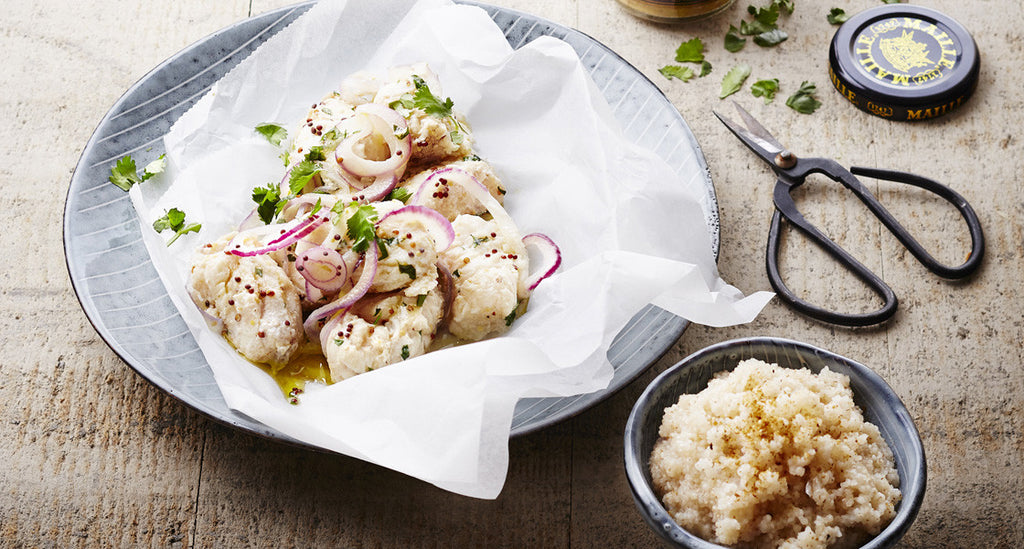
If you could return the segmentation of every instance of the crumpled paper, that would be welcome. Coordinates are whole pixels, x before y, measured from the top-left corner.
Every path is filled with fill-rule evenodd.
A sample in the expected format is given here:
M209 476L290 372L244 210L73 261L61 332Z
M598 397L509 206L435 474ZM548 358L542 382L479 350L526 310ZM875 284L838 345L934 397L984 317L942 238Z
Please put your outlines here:
M131 196L140 218L148 251L172 299L199 344L230 407L300 441L388 467L458 493L481 498L496 498L507 475L509 426L518 398L565 396L602 390L613 376L606 354L613 338L634 314L650 302L698 323L721 326L751 321L772 295L761 291L747 298L719 278L700 202L703 189L687 188L662 160L625 140L610 109L569 45L545 36L514 51L483 9L438 0L324 0L267 42L231 72L175 124L165 139L169 172L132 189ZM251 189L282 178L281 152L252 130L259 123L274 122L293 128L309 108L350 73L426 61L439 76L443 89L437 95L450 96L472 125L479 155L493 164L508 189L506 207L524 233L543 232L557 242L563 253L562 268L533 292L528 312L502 337L424 355L332 385L308 387L299 406L287 404L274 380L239 356L224 338L210 330L185 290L190 257L196 247L230 232L252 210ZM170 207L180 208L204 227L171 245L148 227Z

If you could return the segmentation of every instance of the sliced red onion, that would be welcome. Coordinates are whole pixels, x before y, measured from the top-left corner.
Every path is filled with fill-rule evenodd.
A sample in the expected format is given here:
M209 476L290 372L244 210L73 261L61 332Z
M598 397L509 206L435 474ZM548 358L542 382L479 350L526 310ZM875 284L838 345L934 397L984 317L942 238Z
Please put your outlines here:
M530 291L534 290L540 282L554 274L561 263L561 252L557 245L546 235L539 233L532 233L523 237L522 242L527 248L531 247L538 251L540 261L535 266L531 260L531 272L526 281L526 285Z
M348 270L341 255L333 248L322 246L315 246L298 254L295 264L296 269L308 283L327 293L337 292L343 287L348 278Z
M362 189L357 193L353 195L352 199L361 203L366 203L379 201L394 189L399 179L393 173L379 176L376 178L375 182Z
M362 274L354 286L344 295L332 302L314 310L304 322L304 330L310 341L319 341L319 334L322 328L322 322L333 315L349 308L365 295L371 286L377 272L378 254L376 245L372 242L364 255L363 268Z
M242 232L259 227L264 225L264 224L258 214L258 208L254 208L242 221L237 228L238 232Z
M244 257L249 257L269 253L291 245L314 231L329 218L317 215L308 217L293 225L288 229L284 229L280 235L263 246L251 247L245 247L241 244L236 244L230 249L226 250L226 253ZM272 225L266 227L277 228ZM237 235L232 242L238 239Z
M295 219L305 215L312 211L318 201L321 203L321 210L330 210L334 205L337 199L333 195L321 193L305 193L305 194L295 197L287 201L281 212L281 218L286 219Z
M493 197L488 189L473 176L464 170L452 167L448 167L432 173L424 182L416 194L427 193L426 189L431 188L435 181L442 179L446 182L454 183L460 186L473 198L480 202L488 211L497 225L500 232L514 238L519 235L519 231L511 217L498 201ZM415 197L414 202L418 201Z
M427 207L418 205L409 205L397 209L385 215L377 222L378 227L386 219L397 217L419 221L426 230L434 242L435 250L440 253L450 247L455 238L455 232L450 222L437 211Z
M399 176L410 158L411 148L411 139L404 118L383 106L372 104L358 106L356 115L342 122L349 135L339 143L335 150L335 159L344 170L358 177L375 177L387 174L395 174ZM385 160L372 160L356 153L354 147L363 140L374 134L380 134L391 154ZM405 131L405 136L400 138L395 135L396 126ZM393 113L397 118L379 110L380 108ZM401 119L401 126L398 126L398 119Z

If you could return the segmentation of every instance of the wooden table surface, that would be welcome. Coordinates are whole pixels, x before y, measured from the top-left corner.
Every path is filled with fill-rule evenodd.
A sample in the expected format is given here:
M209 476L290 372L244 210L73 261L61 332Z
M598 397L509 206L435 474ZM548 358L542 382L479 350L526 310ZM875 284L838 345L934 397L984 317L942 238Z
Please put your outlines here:
M918 3L952 14L972 32L983 56L979 90L966 106L939 120L909 124L879 120L855 109L830 87L827 72L827 48L835 28L824 19L831 4L797 1L795 14L781 19L790 39L774 49L750 45L735 55L724 50L721 37L746 14L746 0L710 20L672 27L632 19L612 0L500 0L496 2L579 29L611 47L658 84L681 111L703 148L717 189L722 225L719 268L724 278L747 293L768 288L763 259L773 177L710 113L729 105L716 99L722 74L739 61L753 66L752 79L780 78L783 91L767 106L745 90L734 96L799 153L834 157L846 164L909 170L950 183L972 203L983 221L988 248L978 276L963 284L938 280L912 259L860 204L824 181L812 180L797 199L810 218L892 284L902 301L895 319L880 327L848 330L810 321L774 300L752 324L722 329L693 326L644 375L608 400L567 422L512 441L509 479L496 501L482 501L450 494L423 482L351 458L307 451L238 432L207 419L141 379L102 342L79 307L64 264L61 228L64 196L79 155L95 126L122 93L161 61L212 31L285 4L290 0L90 0L5 2L0 27L0 119L2 196L0 290L0 546L320 547L646 547L658 544L635 510L623 473L622 430L633 401L654 376L684 356L715 342L746 336L781 336L813 343L871 366L901 395L921 432L928 459L928 487L924 505L901 547L1024 547L1024 372L1022 368L1024 168L1021 137L1024 48L1024 11L1017 0L922 0ZM877 305L867 291L797 235L786 235L783 266L787 281L813 299L855 310ZM880 197L942 260L958 263L967 249L965 228L950 207L915 191L873 184ZM671 61L679 42L701 37L715 72L687 83L666 80L656 70ZM804 79L817 84L821 110L807 116L786 108L783 101ZM835 1L851 13L880 4L879 0Z

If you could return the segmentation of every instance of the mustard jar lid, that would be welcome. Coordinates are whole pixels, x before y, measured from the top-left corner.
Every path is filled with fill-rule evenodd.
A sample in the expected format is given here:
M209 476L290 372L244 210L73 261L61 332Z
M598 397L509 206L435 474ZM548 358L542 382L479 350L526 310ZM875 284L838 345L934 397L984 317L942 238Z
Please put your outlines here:
M976 43L970 34L960 23L934 9L903 4L888 4L866 10L853 16L836 31L830 46L830 79L837 91L859 108L874 115L893 120L924 120L942 116L961 106L973 93L977 84L980 67L980 57Z

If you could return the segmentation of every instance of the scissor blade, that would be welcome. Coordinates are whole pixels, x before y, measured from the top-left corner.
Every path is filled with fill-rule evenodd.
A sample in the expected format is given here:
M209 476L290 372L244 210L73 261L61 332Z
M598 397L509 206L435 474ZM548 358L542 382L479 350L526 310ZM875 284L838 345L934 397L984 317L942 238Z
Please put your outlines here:
M740 106L733 103L746 124L747 129L716 111L714 113L734 134L750 148L768 162L772 163L776 154L782 151L786 148L774 138L762 125Z

